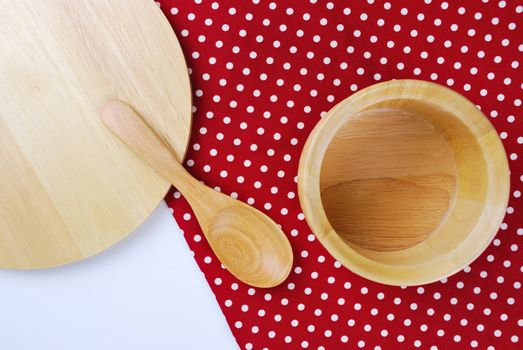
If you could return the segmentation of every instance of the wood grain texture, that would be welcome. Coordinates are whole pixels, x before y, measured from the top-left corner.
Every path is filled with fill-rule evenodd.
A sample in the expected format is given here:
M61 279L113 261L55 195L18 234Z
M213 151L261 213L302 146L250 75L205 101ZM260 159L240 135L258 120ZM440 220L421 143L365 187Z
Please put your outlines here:
M122 98L132 102L133 107L151 117L148 122L162 132L162 137L167 140L180 160L184 157L191 126L191 91L183 53L170 26L154 2L147 0L77 0L14 0L3 3L0 13L0 75L0 159L3 165L0 172L0 268L44 268L72 262L92 255L112 245L138 226L159 203L171 185L143 164L104 127L99 118L100 109L109 99Z
M177 188L189 202L212 249L226 268L236 277L245 283L258 287L273 287L283 282L287 277L292 267L293 257L291 246L284 233L269 217L252 207L206 186L191 176L178 161L172 151L135 111L123 101L115 100L105 105L100 115L105 125L140 157Z
M351 96L334 107L313 130L304 148L300 162L298 181L300 202L308 223L319 240L340 262L353 271L371 280L394 285L414 285L432 282L454 273L475 259L491 241L504 217L510 188L508 164L504 150L495 130L484 115L469 101L451 90L436 84L413 80L396 80L371 86Z
M450 147L440 131L424 119L400 109L382 108L361 112L349 119L339 130L329 145L323 160L320 185L323 205L330 222L335 230L345 239L364 248L380 251L398 250L410 247L426 239L434 230L445 216L450 207L454 195L456 182L456 170Z

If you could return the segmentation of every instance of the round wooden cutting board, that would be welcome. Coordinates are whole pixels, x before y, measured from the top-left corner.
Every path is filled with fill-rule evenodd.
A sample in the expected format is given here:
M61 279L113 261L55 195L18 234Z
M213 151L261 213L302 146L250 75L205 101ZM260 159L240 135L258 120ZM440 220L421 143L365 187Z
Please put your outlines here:
M11 0L2 4L0 15L0 207L0 267L25 269L51 267L75 261L98 253L121 239L139 225L161 201L170 186L103 126L99 115L101 107L107 102L116 98L126 101L141 114L154 129L160 131L181 161L185 153L191 127L191 91L186 66L182 51L172 29L154 1L150 0Z

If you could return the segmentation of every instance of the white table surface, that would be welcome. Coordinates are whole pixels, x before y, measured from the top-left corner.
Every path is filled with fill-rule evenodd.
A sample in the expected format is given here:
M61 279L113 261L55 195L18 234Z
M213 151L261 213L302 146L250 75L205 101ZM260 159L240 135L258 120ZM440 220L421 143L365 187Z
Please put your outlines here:
M238 348L221 312L215 298L193 258L180 230L166 205L162 203L144 224L118 244L95 256L80 262L52 269L22 271L0 270L0 350L66 350L165 349L203 350L212 349L234 350Z

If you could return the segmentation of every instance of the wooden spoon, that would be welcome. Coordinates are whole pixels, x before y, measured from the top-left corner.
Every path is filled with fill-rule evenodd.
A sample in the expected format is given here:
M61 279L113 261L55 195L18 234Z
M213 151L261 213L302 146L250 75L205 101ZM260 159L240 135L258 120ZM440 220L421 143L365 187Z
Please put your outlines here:
M274 287L286 279L292 266L293 256L289 241L279 227L268 217L256 209L206 186L191 176L176 159L172 151L129 105L119 100L113 100L105 105L101 112L101 117L105 125L140 157L147 162L174 185L185 197L190 204L211 247L226 268L238 279L250 285L258 287Z

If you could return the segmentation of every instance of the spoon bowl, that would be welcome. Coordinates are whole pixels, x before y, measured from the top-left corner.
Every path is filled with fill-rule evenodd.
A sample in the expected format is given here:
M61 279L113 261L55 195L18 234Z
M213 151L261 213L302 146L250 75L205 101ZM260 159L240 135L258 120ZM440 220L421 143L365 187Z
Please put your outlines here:
M281 283L289 274L291 266L287 261L292 258L287 239L280 234L281 230L271 219L264 214L242 203L222 208L212 219L207 236L217 256L224 265L229 267L231 273L241 279L246 283L260 287L270 287ZM251 227L255 229L245 229ZM283 259L280 257L288 257Z

